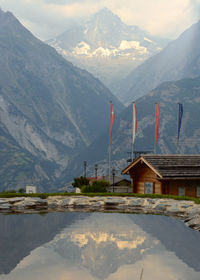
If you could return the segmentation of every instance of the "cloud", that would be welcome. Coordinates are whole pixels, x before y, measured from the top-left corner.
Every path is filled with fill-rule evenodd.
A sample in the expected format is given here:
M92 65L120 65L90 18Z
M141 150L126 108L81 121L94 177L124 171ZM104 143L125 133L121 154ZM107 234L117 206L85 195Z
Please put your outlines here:
M128 24L133 24L137 25L146 30L152 34L156 35L169 36L175 38L181 32L188 27L194 22L192 18L190 7L190 0L175 0L171 1L161 0L158 1L154 0L142 0L138 1L126 0L126 5L122 5L122 1L118 1L118 6L113 5L112 9L119 15L122 20Z
M193 14L196 18L198 21L200 18L200 0L190 0L190 4L192 9Z
M0 6L4 11L8 10L12 12L25 26L37 36L42 39L48 39L57 35L65 29L66 29L70 22L71 22L71 18L66 15L64 11L63 5L59 5L51 3L45 3L45 1L39 0L18 0L16 5L16 0L0 0ZM72 20L73 22L73 17Z
M43 0L42 2L49 4L63 5L67 5L77 3L82 3L88 1L86 0Z
M76 21L88 16L96 12L103 7L107 7L120 17L125 23L139 26L152 34L165 36L173 38L177 36L198 19L200 10L200 0L175 0L171 1L167 0L126 0L126 5L124 5L124 0L16 0L0 0L0 7L5 10L9 10L15 14L22 23L26 26L35 34L41 38L46 39L51 38L57 35L67 29L71 21Z

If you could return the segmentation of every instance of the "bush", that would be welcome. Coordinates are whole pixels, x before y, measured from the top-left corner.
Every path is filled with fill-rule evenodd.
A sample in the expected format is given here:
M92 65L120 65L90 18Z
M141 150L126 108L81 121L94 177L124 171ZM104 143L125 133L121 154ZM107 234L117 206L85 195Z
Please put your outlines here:
M111 187L110 186L110 183L108 181L102 180L95 181L97 180L93 181L92 185L86 185L81 187L81 192L84 193L105 193L107 192L107 188Z
M81 177L75 178L74 177L74 182L72 184L73 187L76 188L80 188L80 190L82 186L89 185L89 180L86 178L82 176Z
M83 185L81 188L81 192L84 193L92 193L93 191L92 190L92 186L90 185Z
M17 191L20 193L25 193L25 189L23 188L21 188Z

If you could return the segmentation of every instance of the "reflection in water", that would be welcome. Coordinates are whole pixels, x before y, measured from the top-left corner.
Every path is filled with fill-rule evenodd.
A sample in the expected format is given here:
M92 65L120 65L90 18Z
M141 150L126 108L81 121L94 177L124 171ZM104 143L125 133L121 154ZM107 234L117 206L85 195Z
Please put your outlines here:
M73 279L77 280L82 279L99 279L118 280L139 279L142 268L144 267L143 280L174 280L179 279L186 280L190 279L195 280L200 280L200 275L198 261L190 263L192 259L198 260L200 251L198 247L200 239L200 234L187 228L183 223L172 218L160 216L144 215L118 214L114 213L110 214L96 213L60 213L57 217L58 227L55 223L55 228L60 228L52 234L53 229L52 222L49 230L48 223L46 223L46 243L41 243L38 248L33 247L28 256L22 258L16 267L7 275L1 274L0 279L14 280L37 279L60 280ZM53 220L51 214L42 218ZM30 230L26 226L21 229L27 232ZM30 220L37 215L28 215ZM0 267L2 259L0 257ZM9 219L9 215L5 218Z
M55 235L61 231L65 227L66 227L77 220L83 218L83 213L75 213L71 212L69 213L51 213L47 215L26 215L22 214L16 215L4 215L0 214L0 274L6 274L13 270L20 260L29 255L32 250L53 239Z

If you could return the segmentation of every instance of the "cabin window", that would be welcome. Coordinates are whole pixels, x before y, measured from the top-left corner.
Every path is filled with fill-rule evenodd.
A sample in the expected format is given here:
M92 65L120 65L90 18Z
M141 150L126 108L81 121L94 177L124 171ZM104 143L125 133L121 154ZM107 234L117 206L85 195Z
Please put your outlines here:
M145 190L144 189L145 193L146 194L153 194L153 183L149 182L145 182L144 184Z
M185 187L179 187L178 191L178 195L181 196L185 196Z
M197 193L197 197L200 197L200 186L197 186L196 193Z

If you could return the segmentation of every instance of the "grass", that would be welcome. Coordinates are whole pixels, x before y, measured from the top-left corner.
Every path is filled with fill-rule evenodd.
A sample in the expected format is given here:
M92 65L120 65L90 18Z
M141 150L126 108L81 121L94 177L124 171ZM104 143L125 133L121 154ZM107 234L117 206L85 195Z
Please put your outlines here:
M128 197L147 198L155 199L158 198L168 199L181 200L193 201L197 204L200 204L200 199L198 198L189 197L185 196L161 195L163 194L144 194L124 193L86 193L82 194L78 193L39 193L33 194L19 193L15 193L4 192L0 193L0 198L4 198L21 197L39 197L43 199L45 199L50 196L87 196L91 197L98 196L102 196L107 197L105 196L120 197Z
M46 193L40 193L32 194L20 193L16 193L10 192L12 193L7 192L3 192L1 193L0 194L0 198L5 198L20 197L38 197L44 199L46 199L49 195Z

